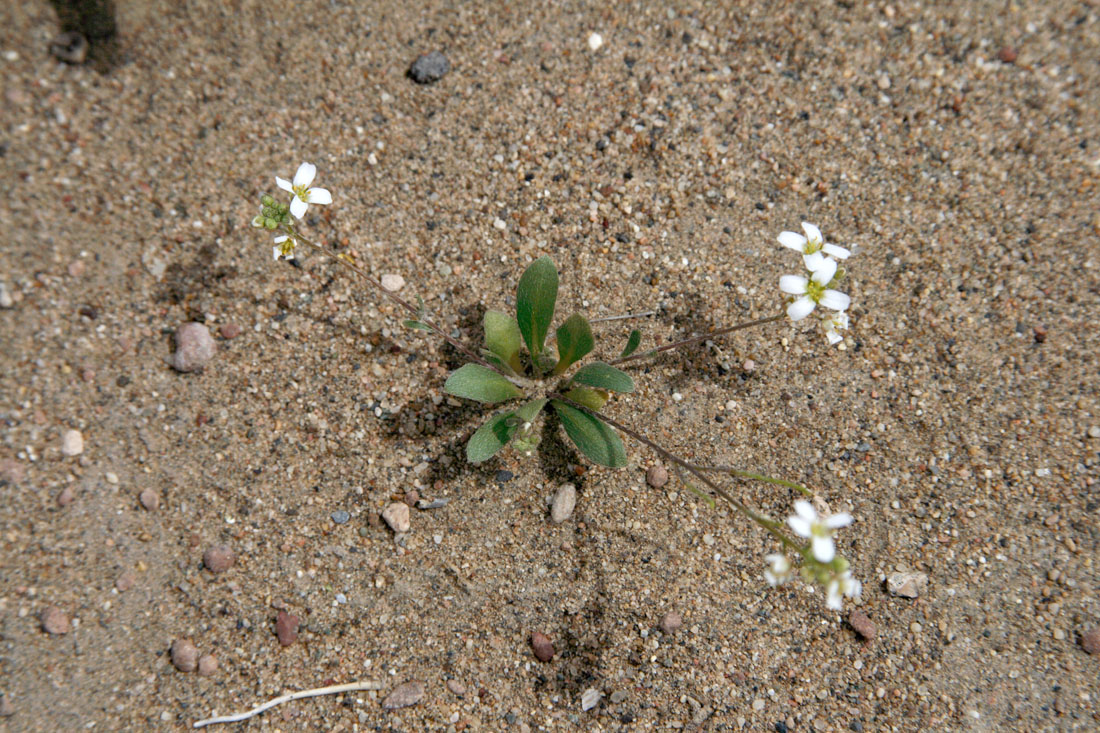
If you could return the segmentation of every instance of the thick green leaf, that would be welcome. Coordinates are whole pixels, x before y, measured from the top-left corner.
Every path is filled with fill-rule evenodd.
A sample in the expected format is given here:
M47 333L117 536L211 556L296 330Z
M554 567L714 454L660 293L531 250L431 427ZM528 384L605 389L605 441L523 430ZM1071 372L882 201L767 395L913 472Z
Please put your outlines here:
M559 416L567 434L580 451L596 464L614 468L625 466L627 461L624 448L620 438L612 428L597 418L583 411L557 400L552 400L551 404Z
M638 347L640 345L642 334L640 330L634 329L629 333L628 341L619 358L624 358L630 356Z
M634 384L630 375L603 362L593 362L582 367L573 375L572 380L577 383L621 393L632 392L634 388Z
M523 396L522 391L497 372L478 364L466 364L451 374L445 383L444 388L449 394L490 404Z
M594 389L586 387L574 387L564 394L566 397L589 408L597 411L602 408L607 401L609 396L606 391Z
M490 310L484 314L483 321L487 348L517 373L522 372L522 364L519 357L519 351L522 344L522 339L518 325L515 319L502 312Z
M517 290L517 316L518 326L534 362L538 363L537 358L541 352L553 318L558 288L558 273L552 260L548 256L543 256L531 264L521 276Z
M523 405L520 409L516 411L516 415L523 423L532 422L546 404L548 400L545 398L540 398L529 402Z
M513 437L518 427L518 421L514 412L504 412L490 417L471 437L466 446L467 459L471 463L479 463L489 459L502 449Z
M408 328L412 329L430 331L433 329L425 323L418 321L409 319L404 321L404 325Z
M588 321L579 314L574 314L567 319L556 331L559 360L553 371L553 375L559 375L574 363L589 353L594 347L595 341Z

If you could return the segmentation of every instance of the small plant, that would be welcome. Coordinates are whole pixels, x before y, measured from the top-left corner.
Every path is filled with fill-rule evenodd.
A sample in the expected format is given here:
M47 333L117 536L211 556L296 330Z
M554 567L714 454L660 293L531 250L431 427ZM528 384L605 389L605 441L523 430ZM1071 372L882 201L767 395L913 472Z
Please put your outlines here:
M787 318L800 322L820 306L827 311L818 321L829 344L841 343L848 325L849 296L836 289L845 273L838 263L850 257L849 249L825 242L818 227L803 222L804 235L782 231L777 241L801 254L807 275L783 275L778 286L787 297L784 312L638 352L643 334L635 328L617 358L610 361L586 360L595 350L596 341L589 321L582 314L572 314L553 330L559 281L557 268L548 256L532 262L518 280L515 315L489 309L483 317L484 346L475 350L452 337L427 314L422 298L414 305L394 293L344 255L338 255L302 236L294 220L302 218L309 204L329 204L333 200L327 189L311 187L316 171L313 165L302 163L292 182L277 177L278 186L293 195L286 205L265 194L254 226L277 232L273 250L275 259L295 257L300 246L332 259L353 272L409 314L405 326L431 333L447 341L469 360L450 374L443 387L448 394L489 405L506 405L486 419L467 441L466 455L471 464L487 461L509 445L528 456L538 447L537 424L544 410L553 409L570 441L593 463L613 469L628 465L621 433L655 451L678 475L688 489L710 504L720 498L775 537L785 552L768 555L764 578L773 587L794 577L791 555L801 559L801 576L809 586L822 585L829 609L841 609L843 597L859 598L862 584L852 576L848 561L836 552L834 533L854 521L848 513L820 515L810 498L824 510L824 502L799 484L728 466L699 464L685 460L633 428L601 411L614 394L634 391L634 379L619 366L650 358L662 353ZM736 480L756 480L798 492L804 497L794 502L795 513L784 523L755 511L714 480L722 474Z

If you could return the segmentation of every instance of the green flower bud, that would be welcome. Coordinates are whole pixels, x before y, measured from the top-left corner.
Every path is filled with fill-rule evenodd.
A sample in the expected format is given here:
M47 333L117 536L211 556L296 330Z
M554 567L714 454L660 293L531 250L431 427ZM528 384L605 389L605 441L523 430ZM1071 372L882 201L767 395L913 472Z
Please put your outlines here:
M265 217L274 217L276 214L274 208L270 206L264 206L261 211L261 215Z
M251 220L251 224L253 227L260 228L264 227L264 223L265 219L263 216L256 216Z
M271 218L265 218L264 225L267 229L272 230L276 229L278 225L278 222Z
M273 197L267 194L265 194L261 197L261 201L264 206L269 207L275 205L275 201Z

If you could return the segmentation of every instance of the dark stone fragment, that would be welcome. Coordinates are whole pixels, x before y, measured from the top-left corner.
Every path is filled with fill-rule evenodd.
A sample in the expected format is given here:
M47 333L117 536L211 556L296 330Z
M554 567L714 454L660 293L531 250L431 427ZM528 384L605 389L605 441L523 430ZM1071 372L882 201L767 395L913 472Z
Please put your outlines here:
M436 82L450 71L450 63L446 56L438 51L434 51L420 56L412 63L407 75L415 82L419 84L428 84Z

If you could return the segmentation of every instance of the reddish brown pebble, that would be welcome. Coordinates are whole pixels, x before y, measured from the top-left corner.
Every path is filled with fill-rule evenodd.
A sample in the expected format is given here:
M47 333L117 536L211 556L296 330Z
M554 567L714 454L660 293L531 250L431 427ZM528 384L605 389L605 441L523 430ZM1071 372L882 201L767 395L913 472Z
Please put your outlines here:
M419 702L425 694L425 687L423 683L418 681L408 681L395 688L385 699L382 704L383 709L397 709L410 706Z
M6 459L0 462L0 478L12 484L19 484L25 479L25 472L21 464L17 461L13 459Z
M552 642L548 636L540 632L536 631L531 634L530 643L536 657L539 661L546 662L550 661L554 657L555 651Z
M416 505L420 498L419 492L414 489L406 492L403 499L405 504L411 507Z
M197 667L200 676L207 677L214 675L217 672L218 666L217 658L210 654L202 655L198 660Z
M864 639L868 641L872 640L876 634L876 626L863 611L856 609L850 612L848 621L852 628Z
M219 334L223 339L230 340L241 334L241 327L234 323L224 323L219 326Z
M55 606L50 606L43 610L40 617L41 624L44 631L50 634L57 635L61 635L69 633L72 628L71 622L67 616L62 610Z
M1006 46L1002 48L998 54L998 57L1002 62L1012 64L1018 59L1018 52L1016 48Z
M190 640L184 639L178 639L171 645L171 659L172 663L179 671L187 673L195 671L198 665L199 652L197 648Z
M212 573L220 573L229 569L234 563L236 558L234 552L226 545L217 545L209 548L204 552L203 559L204 564Z
M660 623L660 628L663 633L667 634L671 634L678 630L682 625L683 622L680 614L673 611L670 611L663 617Z
M68 505L74 501L75 495L71 488L72 487L65 487L57 497L56 501L59 506L64 507Z
M16 711L9 698L8 695L4 695L0 700L0 717L10 717L14 715Z
M130 590L136 584L136 575L133 571L127 570L118 576L115 582L115 586L118 591L123 592Z
M298 632L300 620L297 616L288 613L284 611L279 611L277 615L275 627L277 636L279 641L282 646L288 646L294 643L298 637Z
M156 511L159 507L159 495L153 488L145 488L139 495L139 501L144 508L149 511Z
M1041 326L1037 326L1033 329L1034 335L1034 339L1036 343L1044 343L1046 339L1048 331L1045 326L1039 325Z
M668 481L668 472L662 465L658 464L648 468L646 475L646 480L649 485L654 488L662 488Z
M1081 646L1087 652L1092 655L1100 655L1100 628L1094 628L1084 631L1081 637Z

